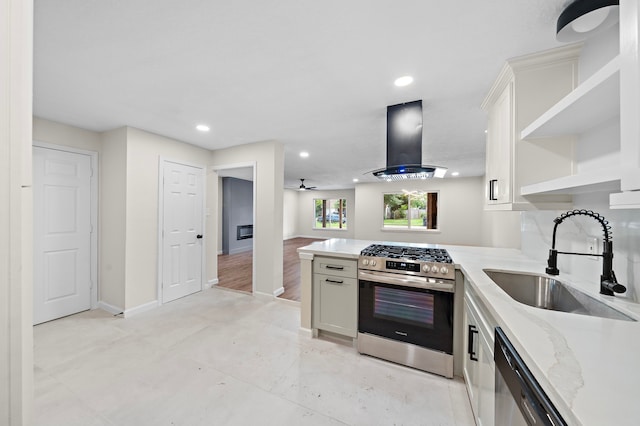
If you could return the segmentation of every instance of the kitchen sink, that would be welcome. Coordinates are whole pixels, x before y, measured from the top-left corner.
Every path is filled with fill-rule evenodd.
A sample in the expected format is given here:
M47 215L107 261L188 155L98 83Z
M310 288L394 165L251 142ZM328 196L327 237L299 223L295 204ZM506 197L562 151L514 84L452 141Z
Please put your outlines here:
M614 309L602 302L564 284L560 281L551 277L529 273L514 272L498 270L484 269L485 273L502 289L512 298L518 302L537 308L571 313L620 320L632 321L636 320Z

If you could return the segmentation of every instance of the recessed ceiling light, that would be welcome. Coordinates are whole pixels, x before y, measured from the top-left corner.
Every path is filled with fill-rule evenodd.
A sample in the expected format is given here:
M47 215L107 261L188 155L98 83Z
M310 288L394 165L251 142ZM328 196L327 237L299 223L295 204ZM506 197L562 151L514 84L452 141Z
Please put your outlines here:
M459 172L452 172L451 175L454 176L458 176L459 174Z
M302 158L307 158L309 157L309 153L305 151L303 151L299 153L299 156Z
M200 124L196 126L197 131L206 132L210 131L210 127L206 125L202 124Z
M353 181L354 183L359 181L359 179L358 178L354 178Z
M413 82L413 77L406 75L408 76L404 76L397 78L394 82L394 84L399 87L407 86Z

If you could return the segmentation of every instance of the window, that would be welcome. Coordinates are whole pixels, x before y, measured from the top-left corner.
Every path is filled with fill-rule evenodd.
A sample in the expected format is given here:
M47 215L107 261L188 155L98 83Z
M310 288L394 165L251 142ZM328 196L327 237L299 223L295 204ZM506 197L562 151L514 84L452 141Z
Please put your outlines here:
M437 221L438 199L438 192L404 191L401 193L394 193L384 194L383 217L383 228L388 229L398 229L431 230L438 229Z
M315 215L314 228L321 229L347 229L347 206L346 199L314 199L314 209Z

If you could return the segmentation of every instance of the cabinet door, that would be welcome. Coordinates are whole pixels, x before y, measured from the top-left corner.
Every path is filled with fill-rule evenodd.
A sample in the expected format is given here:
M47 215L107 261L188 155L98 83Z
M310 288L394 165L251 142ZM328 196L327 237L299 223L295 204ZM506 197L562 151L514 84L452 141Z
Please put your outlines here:
M486 199L489 204L501 204L511 202L511 188L512 184L511 177L512 153L513 129L513 82L507 85L494 104L490 107L487 134L486 165Z
M314 302L313 305L313 327L351 337L356 337L357 331L357 311L358 307L357 298L357 279L331 275L319 274L314 274L313 291Z
M467 345L466 352L463 362L463 373L473 412L478 426L494 426L495 400L494 392L495 386L495 370L492 346L492 339L486 334L490 332L487 325L483 325L482 317L469 301L465 299L464 325L466 330L465 341Z
M479 331L477 322L466 300L465 299L464 322L464 330L465 354L463 360L463 374L473 413L476 418L478 417L478 406L479 390L478 386L479 380L479 367L478 363L479 347L478 340Z

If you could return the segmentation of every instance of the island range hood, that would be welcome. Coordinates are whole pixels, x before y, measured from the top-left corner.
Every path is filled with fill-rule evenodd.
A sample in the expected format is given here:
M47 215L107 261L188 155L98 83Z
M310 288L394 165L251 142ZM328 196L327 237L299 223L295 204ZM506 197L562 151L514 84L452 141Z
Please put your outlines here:
M375 177L386 181L435 178L442 178L446 173L447 169L443 167L422 164L422 100L404 103L387 107L387 167L372 172Z

